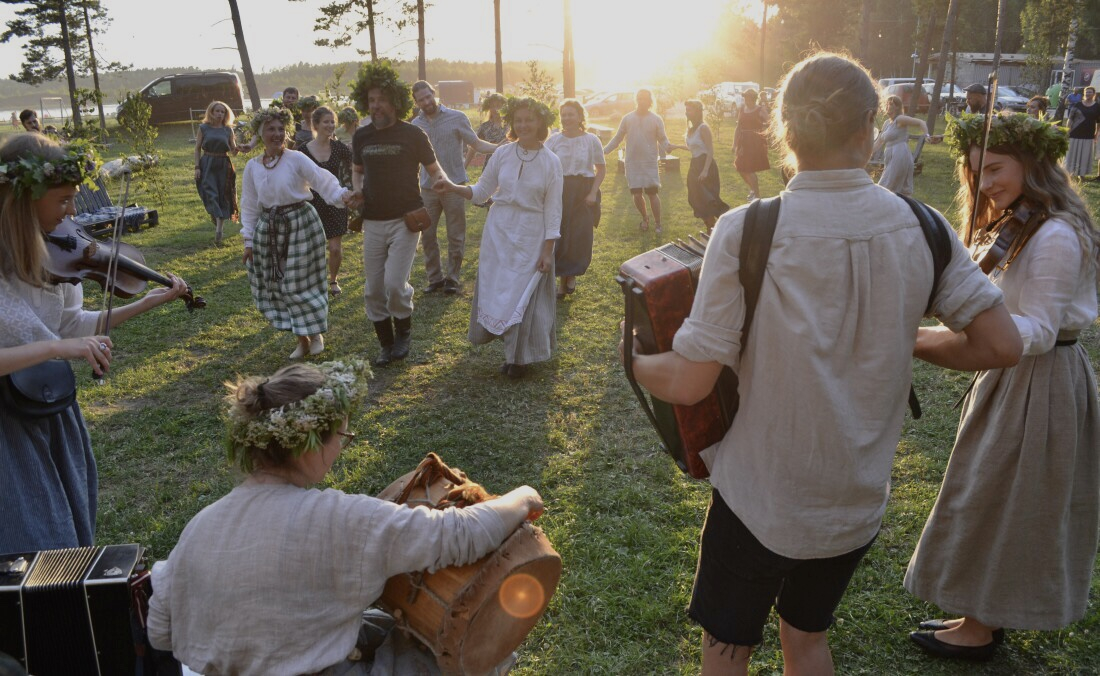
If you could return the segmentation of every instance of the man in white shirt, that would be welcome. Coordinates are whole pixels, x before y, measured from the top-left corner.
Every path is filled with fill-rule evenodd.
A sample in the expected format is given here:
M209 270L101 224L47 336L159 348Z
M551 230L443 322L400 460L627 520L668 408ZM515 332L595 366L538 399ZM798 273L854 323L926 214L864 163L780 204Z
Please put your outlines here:
M456 194L437 195L431 188L431 177L425 169L420 172L421 197L431 218L431 226L423 232L421 240L425 257L425 265L428 284L424 289L425 294L441 290L448 294L458 293L460 286L460 272L463 259L466 226L465 211L465 200ZM465 184L467 180L464 158L466 146L470 146L483 153L492 153L497 146L477 137L468 118L464 113L445 107L437 102L433 88L426 81L417 81L412 88L413 99L420 112L411 122L428 135L439 164L448 177L457 184ZM441 214L445 215L448 245L448 270L442 271L437 231Z
M646 208L645 197L649 197L649 206L652 211L656 234L662 233L659 170L659 158L668 152L670 144L661 118L650 110L653 104L653 95L648 89L640 89L636 94L636 109L624 116L614 137L604 148L605 155L614 151L625 138L626 142L624 162L627 182L635 205L641 216L639 227L643 231L648 229L649 219Z

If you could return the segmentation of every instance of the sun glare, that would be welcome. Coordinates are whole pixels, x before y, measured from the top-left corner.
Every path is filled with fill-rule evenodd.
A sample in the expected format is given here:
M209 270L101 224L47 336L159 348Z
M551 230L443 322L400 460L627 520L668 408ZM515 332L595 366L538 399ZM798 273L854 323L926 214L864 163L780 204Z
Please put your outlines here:
M578 73L578 86L606 89L628 89L653 82L658 78L676 75L684 65L684 57L710 35L713 22L724 9L723 3L712 0L680 0L673 5L660 0L634 0L630 2L603 0L584 3L574 2L574 41Z

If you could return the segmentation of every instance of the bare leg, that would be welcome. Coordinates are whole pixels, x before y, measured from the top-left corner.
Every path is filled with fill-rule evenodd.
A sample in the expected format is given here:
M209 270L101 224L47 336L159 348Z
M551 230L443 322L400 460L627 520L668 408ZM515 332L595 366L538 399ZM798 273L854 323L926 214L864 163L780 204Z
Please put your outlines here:
M737 646L719 642L704 631L703 642L703 653L702 676L747 676L749 660L754 648L750 646Z
M708 234L712 230L717 220L717 218L713 216L708 216L703 218L704 223L707 229Z
M935 631L935 638L946 643L953 645L973 647L985 646L994 641L993 632L996 627L990 627L971 617L964 617L959 622L947 622L951 629Z
M659 195L655 193L649 196L651 211L652 209L656 232L660 233L662 228L661 221L661 201Z
M780 633L784 662L784 676L831 676L835 672L827 638L827 632L803 632L780 620Z
M749 187L753 195L754 196L759 196L759 186L758 179L755 172L738 172Z
M331 285L337 283L339 271L342 263L342 236L336 236L329 240L327 244L328 254L328 261L329 279Z
M635 206L642 218L642 222L639 227L643 230L648 229L648 216L645 201L644 194L640 193L636 193L632 195Z

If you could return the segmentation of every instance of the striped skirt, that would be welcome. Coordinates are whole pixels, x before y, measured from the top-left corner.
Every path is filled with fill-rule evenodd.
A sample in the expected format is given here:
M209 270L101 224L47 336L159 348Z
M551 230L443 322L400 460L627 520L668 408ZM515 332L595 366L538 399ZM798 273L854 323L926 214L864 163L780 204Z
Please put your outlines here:
M257 308L276 329L292 331L295 335L306 336L324 333L327 329L328 302L326 260L326 238L321 220L312 206L304 202L295 207L281 207L265 210L258 220L253 240L253 256L248 268L252 296Z

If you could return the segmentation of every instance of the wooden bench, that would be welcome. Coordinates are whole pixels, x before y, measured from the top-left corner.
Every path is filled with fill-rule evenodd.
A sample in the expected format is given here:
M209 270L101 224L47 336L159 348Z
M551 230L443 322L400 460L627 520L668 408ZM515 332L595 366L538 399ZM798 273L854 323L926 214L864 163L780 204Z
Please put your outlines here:
M77 214L74 218L75 222L83 227L88 234L94 237L106 237L112 234L116 220L123 210L121 206L115 205L101 176L96 176L95 183L97 189L93 190L83 187L78 191L75 200ZM139 230L144 223L153 228L159 223L159 217L156 209L148 209L130 203L126 208L124 220L124 232L134 232Z
M680 158L671 154L667 154L659 157L659 170L662 172L673 172L680 173L681 169L680 164ZM619 173L625 173L625 156L624 151L620 149L618 153L617 169Z

